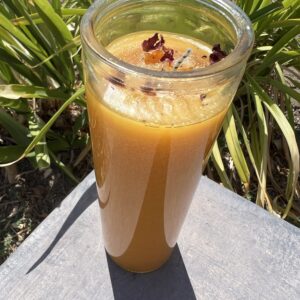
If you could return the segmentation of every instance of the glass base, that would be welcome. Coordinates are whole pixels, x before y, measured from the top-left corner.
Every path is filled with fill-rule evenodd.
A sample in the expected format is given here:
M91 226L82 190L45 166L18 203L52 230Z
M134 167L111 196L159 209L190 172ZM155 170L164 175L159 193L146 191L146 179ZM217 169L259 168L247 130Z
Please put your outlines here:
M153 272L159 269L165 265L169 260L172 254L173 250L174 249L172 249L169 255L164 261L159 263L159 264L150 268L145 269L141 268L137 269L138 268L132 268L128 267L120 262L117 258L113 257L106 251L107 254L112 261L119 267L124 270L128 272L141 274Z

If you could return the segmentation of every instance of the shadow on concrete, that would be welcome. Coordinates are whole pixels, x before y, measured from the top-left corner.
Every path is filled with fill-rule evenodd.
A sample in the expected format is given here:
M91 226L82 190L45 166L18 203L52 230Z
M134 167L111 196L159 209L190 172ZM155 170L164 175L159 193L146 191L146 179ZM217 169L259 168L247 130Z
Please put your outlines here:
M141 274L128 272L122 269L115 264L107 254L107 259L111 280L115 300L136 300L140 299L147 300L163 300L168 299L177 300L197 300L187 272L178 246L176 245L171 257L166 264L165 264L158 270L148 273Z
M27 272L26 274L28 274L36 268L42 263L55 247L56 245L66 232L72 225L76 220L93 202L97 200L97 194L96 185L95 183L91 185L81 197L68 216L61 228L52 242L46 250L41 256L30 268Z

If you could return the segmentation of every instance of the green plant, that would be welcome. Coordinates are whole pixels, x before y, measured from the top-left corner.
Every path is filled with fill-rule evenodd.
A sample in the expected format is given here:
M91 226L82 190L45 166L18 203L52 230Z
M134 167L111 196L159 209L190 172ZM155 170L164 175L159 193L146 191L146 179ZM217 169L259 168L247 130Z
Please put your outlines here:
M217 142L212 151L212 163L224 185L231 188L233 179L227 176L221 157L228 152L233 163L233 175L236 171L235 185L246 197L254 198L257 204L285 218L289 215L299 223L300 220L295 212L300 209L293 206L294 197L299 197L299 185L298 181L299 169L299 151L295 135L295 123L291 98L300 102L300 94L292 87L299 86L299 80L286 74L287 70L298 75L300 66L299 36L300 32L300 3L296 0L287 0L274 2L266 0L256 0L252 1L238 0L237 4L247 13L252 21L256 37L255 45L247 66L245 75L237 93L235 101L225 119L223 130L224 135L219 137L219 144L223 146L221 151ZM278 167L283 168L286 173L282 176L277 172L273 152L279 152L280 159L285 162ZM279 180L275 180L275 173Z
M10 142L0 147L0 161L4 167L25 157L41 169L47 167L51 162L55 163L75 181L79 181L72 172L72 165L67 166L57 157L61 151L69 151L76 148L85 153L90 149L89 136L83 129L87 124L83 94L80 52L79 21L86 8L93 1L82 1L12 0L0 2L0 79L4 82L0 86L0 123L11 136ZM300 62L299 40L300 28L300 5L298 0L287 0L274 2L270 0L237 0L236 2L251 18L256 35L256 43L248 63L245 75L237 93L236 98L224 122L223 132L214 146L208 168L212 176L218 175L224 186L237 191L272 212L278 214L284 218L289 217L299 220L299 210L293 201L299 194L298 176L299 172L299 152L295 136L295 124L293 111L292 98L299 102L300 95L293 87L300 87L299 81L289 73L299 74ZM71 130L63 131L52 127L62 114L67 114L72 102L82 113L73 121ZM281 168L285 174L279 174L276 168L275 152L282 162ZM47 113L49 108L56 112L50 119Z
M40 168L45 168L49 166L51 161L57 164L74 182L79 181L57 156L58 152L89 147L89 134L79 130L85 126L87 121L82 90L78 89L82 86L82 70L80 52L80 43L79 28L80 18L92 1L50 1L45 0L27 1L12 0L1 3L0 10L0 77L3 82L0 86L0 123L9 133L13 139L13 145L5 145L0 148L0 156L2 164L28 157L34 165ZM78 116L69 116L76 119L72 122L72 127L67 130L51 130L49 125L54 123L63 111L74 99L77 110L85 112ZM22 122L16 121L16 116L22 117ZM71 114L70 108L65 114ZM53 112L58 111L49 119Z

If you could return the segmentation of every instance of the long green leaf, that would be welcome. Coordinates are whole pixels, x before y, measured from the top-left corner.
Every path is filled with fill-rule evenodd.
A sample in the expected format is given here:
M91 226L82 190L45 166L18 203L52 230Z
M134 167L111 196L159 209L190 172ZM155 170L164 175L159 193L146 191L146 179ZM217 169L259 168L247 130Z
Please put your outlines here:
M292 167L289 174L289 183L286 190L286 195L288 202L284 213L282 218L286 218L292 206L294 197L295 190L298 182L299 172L299 152L294 131L283 113L279 107L272 100L266 93L252 77L248 76L250 82L253 89L257 94L262 99L264 104L271 114L276 121L282 132L288 144L292 162Z
M60 89L56 90L50 90L43 87L32 86L26 85L12 84L14 85L0 85L0 97L6 98L9 99L32 98L36 98L57 99L63 100L67 99L67 95L63 93Z
M272 64L277 62L281 64L281 65L284 64L291 63L291 65L297 62L297 58L298 60L300 56L300 52L299 50L283 51L283 50L274 55L272 59L270 59L269 64L272 65Z
M21 75L31 82L32 84L36 84L38 85L42 84L42 82L38 76L29 68L20 63L22 62L3 49L0 48L0 61L1 61L7 65L7 66L16 71ZM10 83L12 83L11 80Z
M244 155L239 142L238 136L234 119L232 112L232 110L230 107L224 121L223 128L227 144L231 155L235 166L239 176L247 189L249 186L250 176L250 172Z
M62 47L71 42L73 37L67 26L60 16L56 12L47 0L34 0L34 3L39 14L44 21L47 26L51 29L49 38L50 36L54 36L54 41L57 42ZM61 59L62 66L56 66L62 71L63 69L66 78L69 82L69 84L72 84L75 78L75 76L72 62L69 55L64 51L60 57Z
M259 134L259 140L260 150L258 159L259 167L259 175L261 184L258 189L257 194L257 198L256 203L264 207L265 205L265 194L262 192L266 190L267 179L267 175L268 141L268 131L267 122L260 98L257 94L254 93L253 98L255 103L257 115Z
M263 1L264 0L255 0L251 1L246 1L248 2L252 2L252 4L251 13L255 11L259 10L259 8L260 8Z
M217 140L214 145L212 150L211 157L213 163L222 182L225 187L231 190L234 190L228 177L226 173L226 172L222 159L218 144Z
M288 119L292 127L293 129L295 125L294 119L293 108L292 106L290 97L288 93L283 93L283 96L285 104L287 111ZM286 86L287 84L283 71L278 63L275 64L275 69L277 76L278 76L281 83Z
M257 74L261 73L263 70L269 66L270 61L272 61L272 57L287 45L293 38L299 34L300 34L300 26L297 26L291 29L280 38L268 53L265 58L264 58L262 63L259 67L257 71Z
M62 17L77 16L83 16L85 13L87 9L79 8L62 8L61 11ZM20 17L12 20L11 20L14 25L19 26L24 25L28 25L30 24L26 19L25 17ZM43 23L43 21L40 17L38 13L34 13L30 15L31 19L33 20L35 24Z
M70 169L60 160L55 155L52 151L49 151L49 153L51 157L58 167L71 179L74 183L79 184L80 181L76 178Z
M22 15L28 20L28 24L30 25L30 31L31 31L34 38L37 42L40 48L46 53L47 51L51 51L53 45L51 45L51 42L47 36L45 36L41 30L41 28L35 24L31 17L29 12L25 4L21 2L22 3L18 4L19 10ZM20 1L16 0L13 0L13 1L18 3ZM23 26L21 25L22 29L24 26L23 24Z
M0 123L9 133L13 138L19 145L26 146L28 145L30 141L29 136L28 138L29 133L28 129L22 125L13 118L6 112L2 109L0 107Z
M9 32L16 38L21 42L27 47L40 57L46 58L44 57L45 53L42 53L38 46L33 43L32 42L31 40L27 38L25 34L19 29L12 24L4 15L0 13L0 26L1 26Z
M51 53L55 51L61 47L57 40L53 31L48 25L44 24L37 26L31 18L27 8L24 3L23 5L18 5L21 14L25 16L29 23L30 32L35 37L31 39L36 41L40 48L46 53ZM51 76L54 76L62 86L68 86L74 80L74 76L70 74L73 69L73 65L68 55L64 54L60 56L55 56L50 59L44 59L44 64L49 63L52 58L54 59L51 62L57 70L55 72L51 71ZM67 73L68 75L66 78L60 75ZM34 67L32 67L31 71L37 65L40 63L36 63ZM18 0L13 0L13 1L18 3ZM22 28L25 26L21 26Z
M31 142L21 156L16 160L7 164L0 164L0 167L7 166L15 163L21 160L22 159L32 151L39 141L41 141L44 137L47 132L60 115L67 107L70 104L74 101L80 96L84 94L85 90L84 86L75 92L73 96L72 96L65 102L63 104L60 108L43 127L38 134Z
M37 141L35 148L34 147L36 163L39 169L48 168L50 165L50 159L47 146L46 135L44 135L42 139L38 142ZM31 138L35 138L40 132L44 124L41 119L37 116L35 112L31 113L28 121L29 125L29 129Z
M279 10L283 7L281 3L279 2L275 2L258 10L253 12L249 17L252 22L254 23ZM252 2L250 1L246 1L250 3Z
M295 88L300 89L300 82L296 80L294 79L296 78L291 78L290 75L286 75L285 77L293 84L293 88Z
M71 42L67 44L63 47L57 51L56 51L52 54L46 59L42 61L36 65L31 68L36 68L44 64L48 61L52 59L56 56L65 51L70 50L74 48L74 46L76 46L80 45L80 36L76 36Z
M246 148L251 162L256 175L258 181L260 186L260 188L266 199L268 203L268 208L271 212L273 210L272 207L271 201L267 193L266 189L266 185L263 184L261 180L256 161L255 160L247 134L245 129L242 123L238 113L234 106L233 108L233 111L235 118L237 122L237 126L242 135L244 143Z
M280 81L268 78L262 77L255 77L258 82L262 82L271 84L279 90L289 95L293 98L299 102L300 102L300 93L299 93L295 90L289 87L285 84Z
M12 146L0 146L0 163L5 164L15 160L22 154L25 149L25 146L14 145Z
M253 1L245 1L243 8L244 12L248 15L250 15L253 3L251 2Z
M268 28L273 28L271 29L278 28L289 27L296 26L300 26L300 19L286 19L288 20L283 20L272 22L269 24Z
M7 64L0 62L0 80L4 81L4 83L13 82L15 80L13 74L7 65Z
M8 32L16 39L20 41L26 48L23 49L23 52L28 53L28 50L32 51L32 53L36 55L39 59L44 60L47 58L47 54L45 53L36 45L30 40L28 39L24 33L10 22L5 16L0 13L0 28L2 27L1 26ZM46 64L50 71L63 81L64 81L64 77L58 72L56 70L52 64L50 63L52 62L47 61ZM9 35L5 34L3 31L0 35L3 39L7 40L9 36ZM19 49L19 53L22 53L22 49Z
M62 15L61 13L61 9L62 5L61 0L52 0L52 4L53 8L58 15L60 16Z
M33 54L21 43L11 34L0 26L0 45L3 50L9 55L14 57L20 61L20 65L22 62L29 65L31 64L35 64L38 60L34 54Z
M11 99L1 98L0 96L0 107L5 107L16 110L16 111L23 112L29 112L29 110L28 103L24 100L19 100Z
M33 0L33 1L35 5L38 10L39 14L44 20L53 30L54 34L56 34L58 39L61 41L61 45L64 45L72 40L72 35L67 27L65 23L61 18L55 11L48 1L46 0Z

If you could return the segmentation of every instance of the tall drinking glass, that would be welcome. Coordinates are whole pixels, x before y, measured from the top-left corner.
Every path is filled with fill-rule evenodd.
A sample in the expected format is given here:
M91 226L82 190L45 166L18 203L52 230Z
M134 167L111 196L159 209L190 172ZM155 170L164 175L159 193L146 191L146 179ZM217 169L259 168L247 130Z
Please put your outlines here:
M222 0L101 0L94 3L83 18L81 26L87 102L95 171L98 191L105 248L113 260L124 269L136 272L146 272L159 268L169 257L175 245L201 175L203 164L220 130L223 119L230 105L242 77L253 43L253 34L250 21L242 11L230 1Z

